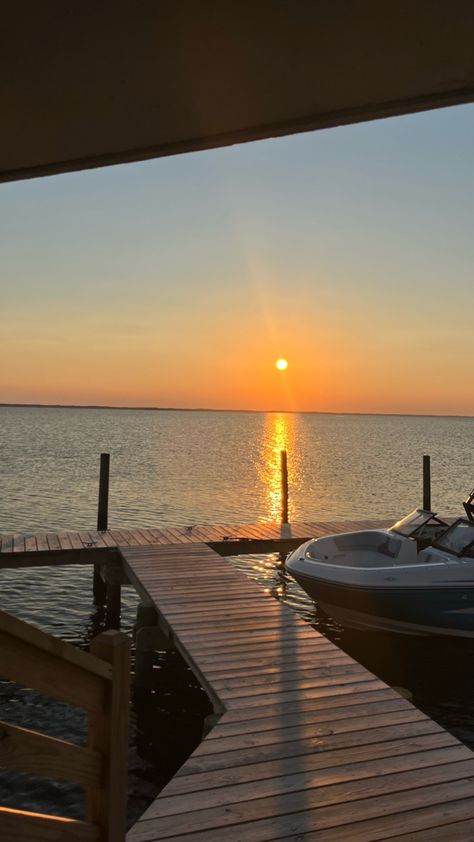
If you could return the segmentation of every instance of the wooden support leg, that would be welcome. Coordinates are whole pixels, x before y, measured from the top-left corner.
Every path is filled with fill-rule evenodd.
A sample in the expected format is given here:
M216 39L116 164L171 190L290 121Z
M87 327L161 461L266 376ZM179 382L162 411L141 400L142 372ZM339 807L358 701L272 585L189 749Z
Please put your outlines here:
M153 659L153 651L144 645L145 642L140 632L147 627L155 627L157 624L157 613L152 603L144 601L138 605L137 612L137 618L135 630L135 639L136 643L135 660L134 687L137 689L151 689L152 685Z
M106 603L107 609L106 622L107 628L120 629L121 599L121 584L128 584L128 579L123 569L121 564L116 561L111 561L106 564L105 574L106 586Z
M153 685L153 653L158 650L167 650L173 648L172 641L159 626L158 614L152 603L144 601L138 606L135 633L136 650L135 655L135 668L134 685L136 689L151 689Z
M119 583L107 581L106 588L106 605L107 609L106 622L107 628L116 630L120 629L121 597L121 586Z
M93 599L94 605L103 606L106 602L106 585L102 577L101 573L101 569L100 565L93 565Z

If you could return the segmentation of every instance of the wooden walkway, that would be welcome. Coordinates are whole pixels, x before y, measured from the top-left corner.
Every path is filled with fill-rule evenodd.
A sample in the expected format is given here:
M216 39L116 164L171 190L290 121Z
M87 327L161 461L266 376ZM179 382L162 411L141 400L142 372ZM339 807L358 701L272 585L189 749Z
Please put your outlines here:
M21 534L0 535L0 566L11 566L10 561L19 565L28 562L33 564L50 563L49 557L57 559L58 563L79 563L82 557L87 564L91 557L91 551L97 552L115 549L120 546L183 545L206 543L228 547L232 550L243 545L247 553L252 544L259 548L268 542L279 541L297 543L309 538L336 532L388 526L387 521L378 519L360 521L322 521L285 524L266 522L251 524L229 524L175 527L165 528L115 529L104 531L77 531L38 533L29 535Z
M296 842L364 842L387 839L403 842L465 842L474 840L474 755L470 750L298 617L290 608L279 603L207 546L186 541L176 545L121 546L121 553L128 576L142 596L152 600L177 647L208 690L221 716L214 728L129 833L129 842L264 842L268 840L292 840Z

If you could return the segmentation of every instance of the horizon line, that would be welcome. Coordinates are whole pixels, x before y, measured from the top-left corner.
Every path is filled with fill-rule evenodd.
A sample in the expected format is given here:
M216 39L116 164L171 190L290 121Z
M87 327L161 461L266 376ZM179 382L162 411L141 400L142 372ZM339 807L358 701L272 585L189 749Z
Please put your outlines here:
M0 408L46 408L75 409L124 410L130 411L183 412L220 412L266 414L272 413L281 414L307 414L363 416L439 418L474 418L474 415L464 414L422 413L396 412L380 412L313 410L251 409L219 408L206 407L140 406L85 404L35 403L0 402Z

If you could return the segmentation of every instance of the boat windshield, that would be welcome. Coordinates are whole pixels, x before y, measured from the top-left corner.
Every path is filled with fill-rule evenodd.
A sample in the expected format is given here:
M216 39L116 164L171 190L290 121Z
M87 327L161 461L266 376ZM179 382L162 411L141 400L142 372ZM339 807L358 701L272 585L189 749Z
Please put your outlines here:
M433 518L439 523L435 517L435 513L423 510L415 510L408 515L396 522L389 530L406 537L414 537L419 530Z
M474 557L474 523L462 519L457 521L448 529L433 543L433 547L443 550L458 556L466 555L464 556Z

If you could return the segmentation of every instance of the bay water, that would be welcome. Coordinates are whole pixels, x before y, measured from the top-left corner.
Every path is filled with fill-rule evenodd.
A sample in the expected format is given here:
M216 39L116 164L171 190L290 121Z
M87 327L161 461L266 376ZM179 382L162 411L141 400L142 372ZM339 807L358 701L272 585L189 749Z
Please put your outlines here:
M463 515L462 502L474 485L474 418L455 417L340 415L164 410L145 410L0 406L0 533L94 529L96 525L99 455L103 451L111 454L109 526L119 528L174 526L213 523L237 524L280 519L280 450L288 451L290 520L397 518L422 504L422 456L427 453L432 457L432 508L447 516ZM343 630L320 611L284 571L281 558L273 555L231 558L233 564L272 592L380 677L412 698L414 703L474 748L474 648L471 642L419 639ZM174 653L156 653L154 691L134 696L131 707L129 821L133 822L200 741L204 717L210 712L210 702L183 661ZM92 605L91 568L70 566L0 571L0 607L82 648L105 626L104 611ZM0 681L0 718L76 741L84 737L84 714L10 682ZM0 800L8 806L80 817L83 797L77 787L5 772L0 775ZM132 630L138 600L131 587L123 589L122 628Z

